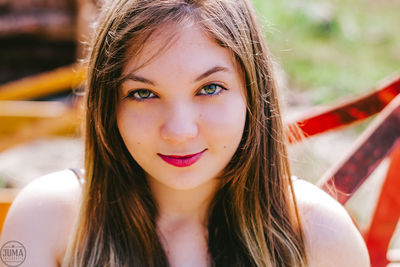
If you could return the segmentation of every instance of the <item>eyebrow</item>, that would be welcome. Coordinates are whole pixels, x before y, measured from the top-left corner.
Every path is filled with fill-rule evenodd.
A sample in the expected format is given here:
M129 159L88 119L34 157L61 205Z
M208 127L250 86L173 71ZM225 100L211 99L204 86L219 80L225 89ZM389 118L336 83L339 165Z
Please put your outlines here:
M215 66L210 69L206 71L202 74L197 77L193 82L197 82L204 79L209 76L217 72L231 72L231 70L229 68L221 66ZM155 82L143 77L137 75L133 73L132 73L128 75L127 74L126 80L129 80L136 81L156 86L156 84Z
M156 83L148 79L137 75L133 73L129 74L124 80L129 80L136 81L148 84L155 86L156 84Z
M202 80L207 77L214 73L223 71L224 72L230 72L230 69L226 67L220 66L216 66L208 70L199 76L194 80L194 82L198 82L198 81Z

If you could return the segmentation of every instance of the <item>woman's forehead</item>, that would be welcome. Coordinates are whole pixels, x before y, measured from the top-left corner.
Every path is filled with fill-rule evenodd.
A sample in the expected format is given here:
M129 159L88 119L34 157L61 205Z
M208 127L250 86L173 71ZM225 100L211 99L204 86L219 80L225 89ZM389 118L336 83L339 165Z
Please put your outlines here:
M180 66L184 71L188 68L195 69L197 68L202 69L212 66L222 65L227 68L236 69L236 62L232 52L228 49L220 46L217 41L209 36L199 27L195 25L185 26L177 26L165 25L154 32L144 44L139 53L130 53L132 56L128 60L124 70L124 74L135 72L151 72L155 69L164 69L173 65Z

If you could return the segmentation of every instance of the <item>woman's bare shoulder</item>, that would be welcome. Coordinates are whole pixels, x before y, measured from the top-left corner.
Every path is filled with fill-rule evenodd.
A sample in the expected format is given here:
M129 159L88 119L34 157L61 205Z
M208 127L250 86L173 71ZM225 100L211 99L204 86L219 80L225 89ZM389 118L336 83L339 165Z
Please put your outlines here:
M66 170L57 172L35 179L22 189L13 202L8 213L2 230L1 241L0 245L12 240L20 242L26 248L26 259L24 263L28 266L58 266L67 244L69 235L71 232L74 220L78 214L79 206L81 195L81 186L77 178L73 172L69 170Z
M367 249L361 235L344 207L326 193L311 183L298 179L293 183L296 198L303 227L306 244L306 248L311 267L328 267L332 266L351 267L366 267L370 266Z

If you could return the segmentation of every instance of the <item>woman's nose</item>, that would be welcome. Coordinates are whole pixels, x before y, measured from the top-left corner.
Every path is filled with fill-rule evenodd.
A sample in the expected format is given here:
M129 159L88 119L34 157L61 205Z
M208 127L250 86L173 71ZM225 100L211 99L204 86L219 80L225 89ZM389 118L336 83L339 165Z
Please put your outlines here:
M163 125L161 127L161 137L165 140L171 141L172 142L181 143L194 138L198 135L198 127L196 119L196 113L193 108L189 105L181 104L174 104L165 112L164 117Z

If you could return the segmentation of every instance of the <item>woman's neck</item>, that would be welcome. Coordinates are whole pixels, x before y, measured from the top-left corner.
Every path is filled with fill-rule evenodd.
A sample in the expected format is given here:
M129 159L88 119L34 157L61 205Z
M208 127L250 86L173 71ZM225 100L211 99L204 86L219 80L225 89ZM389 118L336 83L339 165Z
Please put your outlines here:
M158 206L158 212L157 225L161 228L166 228L174 227L181 225L196 225L206 227L207 223L207 212L218 185L216 180L211 180L193 189L185 190L174 189L163 184L154 179L149 179L149 182L153 195Z
M158 206L157 228L157 232L171 266L209 266L208 243L208 215L207 217L208 208L218 187L218 183L216 179L212 179L201 185L195 188L187 190L178 190L161 183L154 179L148 177L149 184L154 198Z

